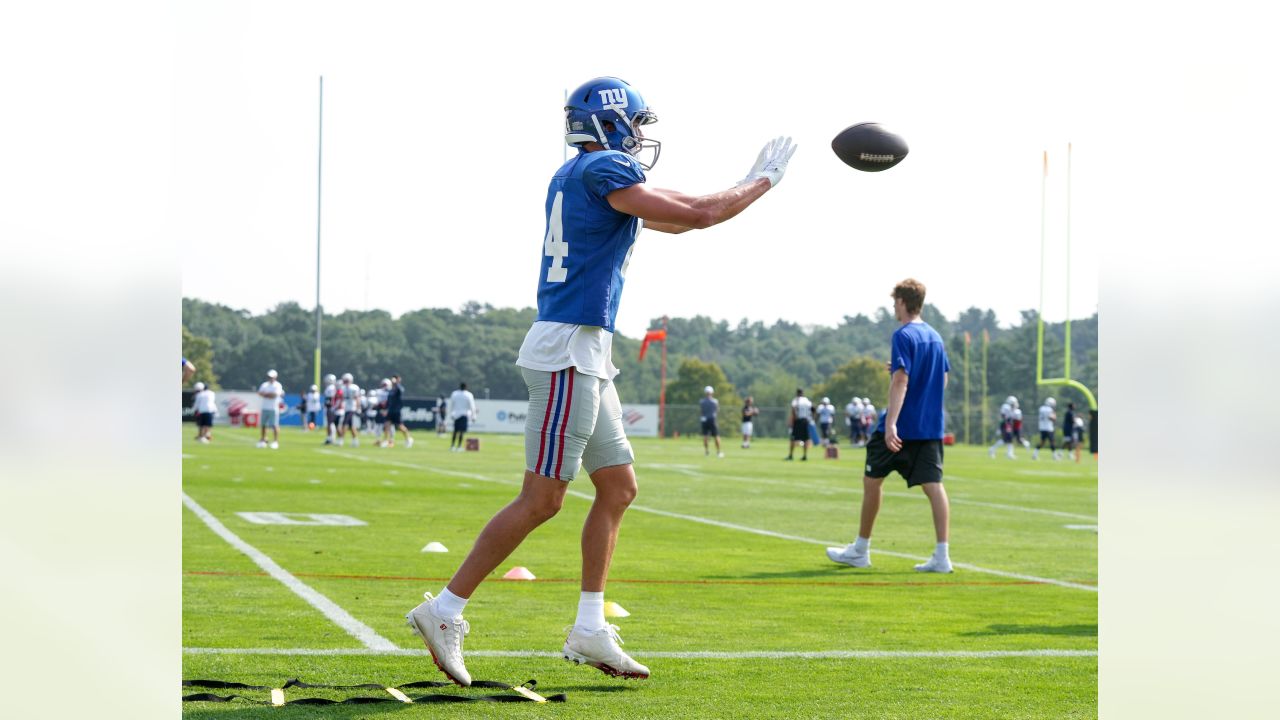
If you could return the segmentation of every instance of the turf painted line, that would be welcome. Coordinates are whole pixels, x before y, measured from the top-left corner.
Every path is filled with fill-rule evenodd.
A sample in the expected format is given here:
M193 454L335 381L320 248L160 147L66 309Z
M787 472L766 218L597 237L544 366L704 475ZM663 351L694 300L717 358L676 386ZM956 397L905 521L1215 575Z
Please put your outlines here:
M655 652L633 651L645 658L733 660L748 659L794 659L815 660L838 659L957 658L961 659L1098 657L1097 649L1072 650L1064 649L1030 649L1026 650L959 651L887 651L865 650L803 651L741 651L737 652L661 651ZM268 655L291 656L430 656L427 649L380 650L352 648L210 648L188 647L182 649L185 655ZM512 658L561 658L563 653L547 651L519 650L467 650L467 657Z
M846 544L836 541L820 540L766 530L700 517L639 506L633 504L629 509L674 518L771 537L824 546L842 546ZM962 563L952 562L955 568L1021 580L1087 591L1098 592L1097 586L998 570ZM924 562L930 559L927 557L876 549L874 553ZM590 496L570 490L568 493L590 498Z
M823 546L842 546L848 543L837 541L815 539L746 526L697 516L678 513L632 504L628 510L641 512L769 537ZM986 568L970 564L952 562L955 568L1009 578L1098 593L1098 586ZM461 473L425 466L322 450L317 451L380 464L388 464L441 474L466 477L498 484L520 486L517 482L507 481L471 473ZM923 562L930 558L926 557L877 549L874 553ZM594 495L569 489L566 494L590 501L594 501Z
M701 480L730 480L759 485L773 485L791 488L804 488L827 493L845 493L861 495L862 491L856 488L809 483L797 483L734 475L708 474L689 468L671 465L661 468ZM1040 514L1095 522L1099 519L1094 516L1030 507L971 500L962 497L950 496L951 504L980 506L994 509L1035 514ZM884 496L915 500L926 499L922 493L907 493L888 490L882 490ZM652 464L648 467L660 467Z
M183 504L205 523L210 529L248 557L268 574L282 583L346 632L359 641L369 650L380 651L399 651L398 646L378 634L371 628L359 621L338 605L288 572L269 557L244 541L230 530L189 496L183 492Z

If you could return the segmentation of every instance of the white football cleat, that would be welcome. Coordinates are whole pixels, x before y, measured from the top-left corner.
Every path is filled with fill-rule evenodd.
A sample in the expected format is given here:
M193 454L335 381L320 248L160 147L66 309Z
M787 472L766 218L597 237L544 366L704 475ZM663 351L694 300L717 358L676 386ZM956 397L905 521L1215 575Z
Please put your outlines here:
M407 448L411 448L413 445L413 439L414 438L410 437L406 439L405 446Z
M945 558L939 559L935 556L924 563L915 565L914 569L919 572L952 573L953 569L952 564L949 558Z
M266 448L268 444L264 441L259 441L256 445L257 448Z
M279 445L278 441L272 441L269 445L270 450L271 449L278 449Z
M857 568L866 568L871 566L869 550L859 553L855 551L852 544L843 548L837 547L828 547L826 551L828 558L835 562L848 565Z
M725 456L726 455L722 452L718 452L717 458L724 458Z
M405 616L408 624L424 642L429 650L437 667L451 680L460 686L466 687L471 685L471 678L463 662L462 653L463 638L469 633L469 623L460 616L453 619L442 618L433 611L432 604L434 598L431 593L424 593L425 600L412 610Z
M588 631L576 625L572 627L562 649L564 658L576 664L587 664L600 670L609 676L630 679L647 679L651 673L647 667L635 661L618 647L622 642L616 625L610 624L599 630Z

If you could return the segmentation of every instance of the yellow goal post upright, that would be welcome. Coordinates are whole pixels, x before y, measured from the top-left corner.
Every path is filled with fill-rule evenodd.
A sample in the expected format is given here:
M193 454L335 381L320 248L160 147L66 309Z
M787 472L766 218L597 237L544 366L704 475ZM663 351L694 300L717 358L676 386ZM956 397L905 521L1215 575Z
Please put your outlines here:
M1098 410L1096 398L1090 389L1082 383L1071 378L1071 369L1070 256L1070 219L1071 199L1070 195L1071 173L1071 144L1068 142L1067 155L1066 192L1067 196L1066 219L1066 308L1064 360L1063 377L1055 378L1045 378L1043 358L1044 352L1044 301L1045 279L1046 217L1046 190L1048 171L1047 151L1043 152L1041 247L1040 298L1038 316L1037 341L1036 386L1065 386L1075 388L1085 396L1092 410Z

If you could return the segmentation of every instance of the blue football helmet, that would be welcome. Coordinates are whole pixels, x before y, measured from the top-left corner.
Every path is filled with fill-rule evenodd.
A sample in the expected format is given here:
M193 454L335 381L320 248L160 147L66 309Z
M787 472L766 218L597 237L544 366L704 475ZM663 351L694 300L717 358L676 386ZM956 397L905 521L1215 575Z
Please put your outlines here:
M644 170L650 170L656 163L660 154L661 143L656 140L644 138L641 126L657 122L657 115L650 110L640 94L625 81L612 77L599 77L585 83L570 93L565 107L566 119L566 143L575 147L587 142L600 143L605 149L622 151L636 158ZM639 157L641 151L652 150L652 158L647 162ZM606 128L606 123L611 124L612 129Z

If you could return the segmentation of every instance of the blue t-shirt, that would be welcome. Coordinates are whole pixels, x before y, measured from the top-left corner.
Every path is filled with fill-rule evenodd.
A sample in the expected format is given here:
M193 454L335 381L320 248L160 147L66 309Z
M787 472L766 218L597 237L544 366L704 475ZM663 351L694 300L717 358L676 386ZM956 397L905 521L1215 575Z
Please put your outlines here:
M549 186L545 205L547 221L538 291L538 320L600 327L613 332L626 270L640 224L639 218L615 210L605 198L610 192L644 182L645 177L637 161L627 154L616 151L582 152L564 164L554 175Z
M900 369L905 371L909 380L905 397L897 422L898 436L904 440L923 440L942 439L944 432L943 398L945 377L950 368L943 340L933 328L924 322L910 322L901 327L892 335L890 375ZM876 431L884 433L887 413L882 411Z

